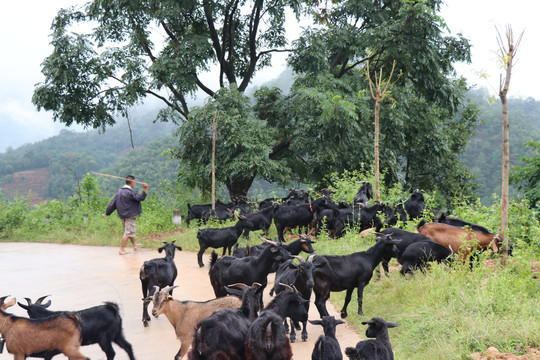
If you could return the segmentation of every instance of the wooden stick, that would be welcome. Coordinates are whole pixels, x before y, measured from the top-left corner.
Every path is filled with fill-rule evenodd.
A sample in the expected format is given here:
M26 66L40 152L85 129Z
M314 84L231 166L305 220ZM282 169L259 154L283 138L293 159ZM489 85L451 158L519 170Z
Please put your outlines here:
M108 177L115 178L119 179L132 181L136 183L143 184L143 185L146 183L141 182L126 178L112 175L105 174L94 172L91 173L93 174Z

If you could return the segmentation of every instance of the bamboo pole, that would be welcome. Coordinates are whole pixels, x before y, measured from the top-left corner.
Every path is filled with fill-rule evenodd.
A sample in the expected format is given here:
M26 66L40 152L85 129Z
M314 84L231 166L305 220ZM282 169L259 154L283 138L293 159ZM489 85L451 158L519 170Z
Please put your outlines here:
M93 174L108 177L120 179L125 180L133 181L134 183L138 183L142 185L146 184L146 183L122 177L111 175L101 173L93 172L91 173Z

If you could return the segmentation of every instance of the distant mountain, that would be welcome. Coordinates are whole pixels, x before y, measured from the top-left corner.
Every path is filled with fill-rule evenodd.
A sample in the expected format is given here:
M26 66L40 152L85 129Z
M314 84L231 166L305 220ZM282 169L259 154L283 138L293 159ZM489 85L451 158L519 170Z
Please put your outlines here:
M0 187L8 198L26 194L31 191L31 200L35 203L45 199L68 197L74 194L78 183L90 172L105 172L113 163L122 163L123 159L134 159L133 163L124 165L120 176L131 174L136 175L136 165L144 160L137 160L136 153L144 151L147 158L153 162L150 168L157 168L161 162L166 163L170 162L167 156L161 154L165 148L175 146L176 142L171 134L177 127L169 123L153 123L157 110L134 117L128 126L127 120L120 120L118 124L101 133L96 130L77 132L62 130L59 135L31 144L27 144L0 154ZM173 181L176 175L175 164L165 166L169 172L168 177ZM160 145L147 146L156 140ZM154 149L152 156L148 155L148 149Z
M480 116L485 122L478 127L474 136L460 160L477 178L476 182L480 184L479 194L483 204L491 204L493 200L493 194L497 194L500 198L502 175L502 110L499 98L487 99L483 90L471 91L468 95L471 102L478 104ZM526 156L534 156L536 152L523 146L527 141L538 141L540 137L540 102L530 98L523 99L515 98L509 98L510 149L510 166L521 165L520 158ZM518 194L516 188L510 184L510 194L512 198Z

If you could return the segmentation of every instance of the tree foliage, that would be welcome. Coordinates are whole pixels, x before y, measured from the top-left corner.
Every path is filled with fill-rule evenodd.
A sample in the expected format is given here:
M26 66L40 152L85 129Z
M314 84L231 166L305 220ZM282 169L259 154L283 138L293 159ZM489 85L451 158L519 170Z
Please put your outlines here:
M44 82L36 87L33 101L39 109L52 110L56 120L69 124L73 122L102 129L114 123L114 112L124 112L148 95L158 97L167 105L158 118L181 123L179 132L180 144L176 154L182 161L181 177L189 184L208 190L210 179L210 138L207 120L219 109L218 180L228 188L231 196L245 195L255 178L276 181L294 181L325 185L330 173L369 169L373 160L372 105L368 96L364 65L369 60L373 71L389 70L394 59L401 75L386 104L381 122L381 166L389 184L404 180L407 187L440 188L448 194L464 188L471 175L452 162L462 150L470 128L475 122L474 109L461 110L465 83L456 77L453 66L457 61L469 61L469 43L461 36L444 35L446 26L438 14L442 0L390 0L347 0L325 3L288 0L225 0L213 1L93 0L82 9L61 10L53 23L53 52L43 63ZM263 88L256 91L254 107L242 96L256 72L271 65L271 53L290 50L289 63L299 77L287 96L278 90ZM297 16L308 9L316 21L287 50L284 24L285 14L289 9ZM188 100L199 89L211 97L203 108L189 109ZM90 34L80 34L69 31L77 23L97 24ZM200 75L216 65L215 90Z
M532 156L524 157L520 159L524 164L524 166L517 166L513 168L510 174L510 180L517 184L519 190L522 191L525 197L529 202L530 207L537 210L540 206L540 142L531 141L523 145L535 150L536 154Z
M255 177L279 181L284 181L288 172L281 162L269 159L272 148L273 129L267 125L265 120L258 118L249 105L249 99L240 92L232 85L230 88L223 88L203 107L194 109L179 130L178 134L183 143L184 148L177 153L182 162L181 178L189 185L209 191L210 186L212 138L211 125L212 118L217 117L216 158L216 180L226 185L231 195L246 196L249 189Z

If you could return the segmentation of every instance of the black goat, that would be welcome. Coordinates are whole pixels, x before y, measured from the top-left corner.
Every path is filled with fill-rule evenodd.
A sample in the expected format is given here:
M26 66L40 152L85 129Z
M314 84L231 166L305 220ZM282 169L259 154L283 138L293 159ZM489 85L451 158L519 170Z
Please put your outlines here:
M238 309L224 309L217 311L210 316L200 321L197 326L193 340L191 349L188 356L188 360L211 360L224 359L239 360L245 358L245 347L247 335L251 325L258 315L260 308L260 300L264 287L259 284L254 284L249 287L245 285L242 298L242 306Z
M315 303L321 317L330 315L325 307L331 291L339 291L346 290L346 297L341 313L342 319L347 316L347 307L351 299L352 291L357 287L358 301L358 314L362 316L362 305L364 288L368 285L373 275L373 271L385 256L393 256L397 253L396 242L387 236L377 238L377 243L366 251L354 253L349 255L339 256L322 255L315 258L314 263L316 266L326 262L326 267L318 267L313 272L314 283Z
M415 242L409 245L401 254L398 259L399 263L402 265L401 274L412 273L413 269L423 270L429 262L435 261L438 263L446 263L448 258L452 255L453 252L442 245L430 239L427 240Z
M217 228L207 228L198 230L197 237L199 243L200 249L197 255L198 263L200 267L204 266L202 259L202 257L206 249L210 248L223 248L223 256L228 250L228 254L231 255L232 247L237 243L238 239L244 230L253 228L253 224L243 216L239 214L237 223L233 227Z
M266 311L257 318L250 327L247 336L245 350L245 360L287 360L292 359L293 354L292 349L280 316L271 311Z
M216 211L212 211L212 204L193 205L187 204L188 208L188 215L186 219L187 226L189 226L191 221L196 219L206 223L208 219L218 211L220 215L224 219L232 217L233 212L230 210L228 205L224 203L217 199L215 206ZM225 213L222 212L225 211Z
M31 319L42 319L61 314L70 315L74 315L79 319L81 331L81 345L99 344L101 348L105 353L108 360L112 360L115 356L115 352L112 346L112 341L125 350L131 360L135 360L131 344L124 338L122 327L122 319L119 313L119 309L117 304L110 302L106 302L105 304L73 312L63 311L51 311L47 309L51 304L50 300L44 304L41 302L48 296L43 296L34 303L29 298L25 298L29 305L18 303L20 307L26 310ZM42 353L43 358L49 360L54 356L61 353L59 350ZM33 357L39 357L34 354Z
M423 195L421 190L415 189L412 193L408 200L406 200L404 204L404 208L408 216L409 220L413 220L422 217L426 206Z
M173 286L177 275L177 269L174 260L175 250L182 250L182 248L174 244L175 240L169 243L163 242L165 245L159 248L157 252L161 253L165 249L165 257L145 261L140 269L139 277L141 281L143 296L143 300L154 294L154 286L161 288L168 286ZM143 302L143 309L142 320L145 327L148 326L148 322L151 320L147 309L150 302Z
M297 265L292 259L285 262L279 267L276 273L274 288L270 292L271 296L274 292L279 295L284 289L283 283L294 286L300 293L304 299L309 300L304 304L307 313L309 310L310 302L309 302L314 284L313 277L313 271L316 267L313 263L313 259L315 255L310 255L307 260L305 260L298 256L294 256L301 262ZM293 319L291 319L290 339L292 343L296 341L295 323ZM302 340L306 341L308 337L307 328L307 319L303 321L302 336ZM324 262L316 266L321 267L326 265Z
M239 245L238 243L234 246L232 256L239 258L242 258L247 256L251 256L250 252L251 250L251 248L248 244L245 248L243 247L239 247Z
M298 321L307 321L308 314L304 304L309 301L304 299L296 289L287 285L283 285L287 290L280 293L262 310L259 316L253 323L250 328L246 343L246 360L280 360L291 359L292 355L289 339L287 339L283 319L289 317Z
M341 320L337 320L332 316L323 316L321 320L309 320L309 322L315 325L320 325L323 327L324 335L320 335L314 346L312 354L312 360L318 360L322 359L327 360L342 360L341 348L336 337L336 326L345 323Z
M293 228L297 227L306 228L318 219L320 211L327 207L327 199L323 197L306 204L300 204L296 206L281 206L275 211L274 218L274 222L277 232L279 242L284 242L283 234L286 227Z
M281 245L284 249L288 251L292 255L298 255L302 252L306 252L306 253L310 254L314 252L314 250L312 246L315 242L309 236L305 234L300 234L299 238L289 244L283 243ZM256 256L260 254L266 247L271 246L267 243L262 243L264 244L256 245L251 247L249 252L249 256Z
M265 208L255 213L249 213L245 215L246 219L252 223L252 229L246 228L243 235L244 237L249 238L250 231L257 230L263 230L264 235L268 236L268 231L272 223L272 218L273 220L275 209L278 207L273 205Z
M388 334L388 328L397 327L399 324L387 322L381 318L373 318L366 322L361 323L368 326L366 333L367 338L375 338L375 340L365 340L357 343L356 347L347 347L345 351L350 360L362 360L366 359L375 360L394 360L393 353Z
M384 224L379 224L381 225L375 230L379 233L382 226L394 226L401 222L405 224L407 221L407 214L404 209L402 203L400 203L394 207L389 205L385 205L383 213L384 215Z
M353 201L354 206L355 205L360 204L363 206L368 206L368 202L373 196L373 192L371 183L368 181L364 181Z
M431 241L431 239L423 234L411 232L397 228L389 228L380 232L386 235L391 235L393 240L399 241L396 245L398 251L395 258L398 259L408 246L416 242L423 241ZM390 256L385 256L382 261L381 265L387 275L389 272L388 264L392 257Z
M250 256L242 258L238 258L231 256L224 256L218 259L215 252L212 253L209 275L211 284L214 290L216 297L226 296L225 286L236 283L256 283L267 284L267 275L271 272L272 266L276 261L282 262L288 259L291 255L282 246L268 240L264 240L271 244L259 256Z
M384 212L385 204L378 203L369 207L356 205L353 207L340 209L338 215L334 221L335 237L342 237L346 226L354 227L355 226L359 227L359 231L362 231L372 227L380 228L383 224L378 215Z
M487 234L491 234L491 232L486 228L482 226L468 222L464 220L458 218L452 217L450 217L443 213L443 215L442 213L437 221L437 222L446 224L459 227L469 227L474 230L483 233Z

